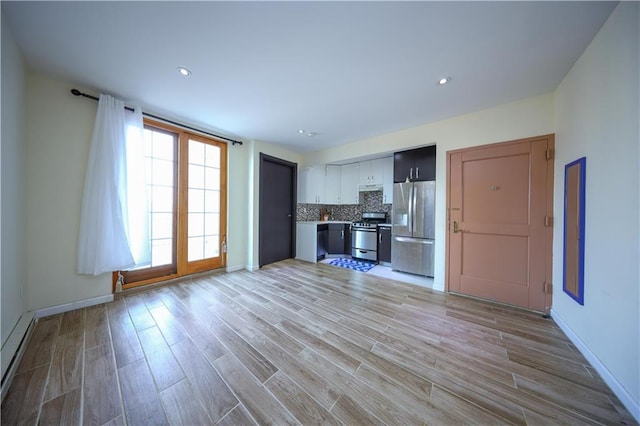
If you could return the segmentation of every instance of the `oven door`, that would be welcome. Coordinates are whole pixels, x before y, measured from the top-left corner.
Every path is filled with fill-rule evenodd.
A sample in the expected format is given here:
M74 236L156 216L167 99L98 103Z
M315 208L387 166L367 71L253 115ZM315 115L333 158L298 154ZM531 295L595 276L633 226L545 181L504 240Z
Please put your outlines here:
M375 228L362 229L354 228L352 230L352 257L375 261L377 260L377 232Z

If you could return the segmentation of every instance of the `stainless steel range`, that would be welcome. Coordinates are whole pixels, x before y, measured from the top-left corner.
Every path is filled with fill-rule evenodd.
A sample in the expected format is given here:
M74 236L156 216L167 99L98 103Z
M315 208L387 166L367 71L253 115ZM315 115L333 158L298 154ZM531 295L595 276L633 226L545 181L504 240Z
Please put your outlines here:
M367 260L377 262L377 230L378 224L386 222L386 212L364 212L360 221L353 222L351 226L352 236L352 258Z

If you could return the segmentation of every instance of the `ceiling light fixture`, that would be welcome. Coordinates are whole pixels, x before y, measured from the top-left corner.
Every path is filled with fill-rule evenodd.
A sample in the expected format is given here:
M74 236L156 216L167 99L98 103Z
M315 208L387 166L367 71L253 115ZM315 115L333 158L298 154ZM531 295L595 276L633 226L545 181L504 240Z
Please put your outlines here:
M315 132L307 132L307 136L309 137L313 137L317 135L317 133Z
M304 134L305 132L305 130L301 129L299 130L298 131L299 134Z
M177 67L177 70L181 75L186 77L191 75L192 74L190 70L184 67Z
M444 85L451 81L451 77L444 77L438 80L438 85Z

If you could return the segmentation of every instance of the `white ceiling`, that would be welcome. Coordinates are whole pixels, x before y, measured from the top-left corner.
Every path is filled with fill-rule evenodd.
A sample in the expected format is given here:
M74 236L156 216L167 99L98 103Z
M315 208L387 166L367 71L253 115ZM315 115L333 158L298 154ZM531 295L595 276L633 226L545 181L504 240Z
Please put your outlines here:
M313 151L482 109L554 90L616 6L613 2L160 2L2 2L2 11L29 66L83 86L138 102L147 110L236 137L278 143L300 152ZM187 67L194 73L185 79L176 72L178 65ZM435 83L443 76L453 77L450 84L440 87ZM312 137L298 134L299 129L318 133Z

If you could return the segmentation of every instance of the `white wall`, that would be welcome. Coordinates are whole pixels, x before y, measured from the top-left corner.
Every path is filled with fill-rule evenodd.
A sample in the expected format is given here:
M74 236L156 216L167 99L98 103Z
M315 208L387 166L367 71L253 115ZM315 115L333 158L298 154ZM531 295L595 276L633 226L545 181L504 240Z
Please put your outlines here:
M303 164L319 164L342 161L364 155L384 154L423 145L437 144L436 174L436 216L434 288L442 291L445 287L445 254L446 216L446 152L450 150L547 134L554 132L553 109L554 97L552 93L543 95L420 126L359 141L342 146L308 154L302 158Z
M98 103L89 100L76 98L69 93L72 85L30 71L28 75L27 95L27 254L29 261L27 276L27 301L29 310L33 310L111 294L111 274L105 274L95 277L75 274L78 233L82 194L90 142Z
M228 145L228 190L227 227L228 231L227 238L228 243L227 264L227 272L247 268L248 260L247 243L249 232L250 200L248 188L250 184L249 171L250 147L246 141L243 145Z
M24 292L26 277L25 220L25 181L26 177L25 110L26 84L24 63L7 24L5 16L2 14L1 45L1 60L2 64L1 83L1 146L0 150L1 164L0 186L1 202L0 208L1 224L0 246L1 258L0 290L1 298L1 343L4 345L12 330L25 311Z
M556 92L556 147L554 208L555 212L553 279L553 316L564 322L575 335L619 383L635 406L637 419L640 390L639 353L640 324L639 273L640 246L639 209L639 116L639 3L623 1L614 11L592 42L561 83ZM586 156L585 261L584 306L580 306L562 291L563 262L563 192L565 163Z
M247 242L247 256L248 258L247 269L254 270L259 268L259 218L260 170L260 153L262 153L285 160L299 164L301 160L300 154L291 151L279 146L260 141L252 141L248 143L249 153L249 187L247 191L250 202L249 209L251 213L249 219L248 225L249 231Z

